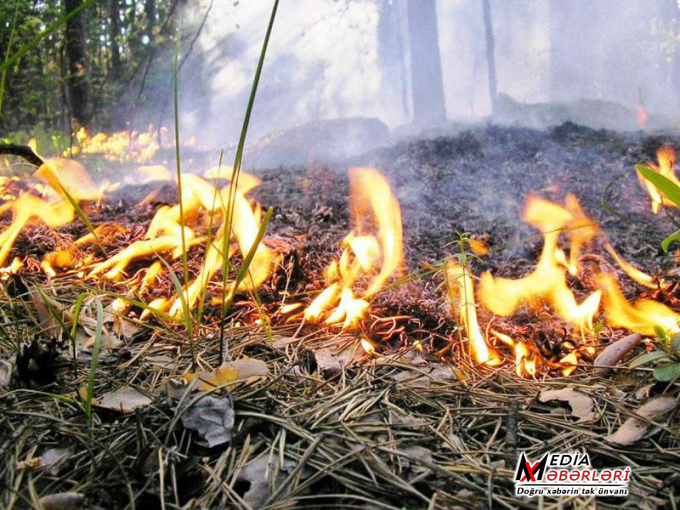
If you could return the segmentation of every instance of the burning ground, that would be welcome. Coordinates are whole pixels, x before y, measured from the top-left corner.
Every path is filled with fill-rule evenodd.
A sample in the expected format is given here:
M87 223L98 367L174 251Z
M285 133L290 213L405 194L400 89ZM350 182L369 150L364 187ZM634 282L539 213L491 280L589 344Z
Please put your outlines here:
M494 127L421 141L409 141L336 165L254 170L230 186L231 171L215 170L215 155L195 149L185 163L184 174L181 212L171 171L150 164L164 159L161 145L147 154L148 140L140 140L144 171L128 160L138 183L125 186L119 157L98 157L95 141L84 143L83 168L61 159L41 168L28 190L25 178L6 182L3 222L3 356L13 373L2 394L4 504L20 507L49 494L76 492L100 507L234 506L248 508L293 506L458 507L534 507L534 503L514 497L512 481L518 450L534 458L551 449L586 449L597 468L633 465L630 507L657 508L677 499L677 426L669 412L638 420L639 437L625 436L624 422L648 399L675 399L678 386L654 380L648 367L633 369L627 363L637 354L653 350L656 328L669 335L677 332L676 261L659 249L660 240L674 230L667 200L656 214L635 172L635 163L657 161L657 150L675 137L621 136L566 124L547 132ZM634 350L616 370L593 369L593 362L607 345L632 340ZM233 267L229 286L219 285L226 252ZM225 317L224 339L218 328L222 301L233 303ZM251 261L250 274L238 275L244 258ZM270 219L266 237L258 244L258 230Z

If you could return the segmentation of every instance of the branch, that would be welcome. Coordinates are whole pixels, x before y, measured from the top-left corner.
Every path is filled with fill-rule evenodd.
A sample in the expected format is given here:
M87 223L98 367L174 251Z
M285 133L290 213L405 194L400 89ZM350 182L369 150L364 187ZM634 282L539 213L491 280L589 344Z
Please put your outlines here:
M21 157L36 167L41 167L44 163L43 159L34 152L31 147L22 145L6 144L0 144L0 155L12 155Z

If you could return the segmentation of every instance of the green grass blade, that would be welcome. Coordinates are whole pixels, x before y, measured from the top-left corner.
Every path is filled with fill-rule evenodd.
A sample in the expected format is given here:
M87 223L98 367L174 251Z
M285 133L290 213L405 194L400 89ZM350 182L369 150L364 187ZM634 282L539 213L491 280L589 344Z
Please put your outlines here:
M86 420L89 429L91 430L92 426L92 403L97 365L101 347L103 328L103 323L104 315L101 301L97 300L96 305L97 318L96 325L95 336L89 375L88 379L86 400L84 405Z
M227 223L227 227L223 245L224 262L223 267L223 302L220 321L220 345L222 346L220 354L220 361L223 362L222 356L225 351L224 346L224 330L227 307L226 299L224 300L228 275L228 261L226 256L231 236L231 227L233 219L235 196L243 155L248 129L264 63L272 31L278 8L279 0L274 0L266 32L252 84L235 156L235 160L232 177L232 181L230 185L227 214L224 219Z
M16 28L16 23L18 15L19 3L17 2L13 19L8 43L5 56L3 68L0 74L0 120L2 117L2 108L4 99L6 79L8 68L6 65L9 60L11 52L11 49L13 45Z
M83 303L87 295L86 293L80 293L77 298L73 314L73 320L70 335L70 340L72 345L73 353L73 360L74 376L77 377L77 360L76 337L78 323Z
M261 224L254 242L239 269L227 302L228 308L237 292L240 285L249 273L249 268L253 260L263 238L268 228L273 212L273 208L270 207L267 212Z
M193 333L193 325L190 308L185 295L185 288L189 289L187 284L184 288L179 279L168 263L163 258L159 257L159 259L165 266L169 273L179 299L182 311L183 321L185 327L187 331L187 335L189 339L189 344L192 363L192 370L196 371L196 364Z
M179 43L179 35L176 40L174 66L173 71L173 92L174 114L174 128L175 148L176 174L178 190L178 202L180 214L181 239L182 249L182 257L184 284L188 286L188 258L185 231L185 219L182 192L181 160L180 147L179 120L179 85L178 81Z
M671 243L680 239L680 229L664 239L661 244L662 249L666 253L668 253L669 249Z

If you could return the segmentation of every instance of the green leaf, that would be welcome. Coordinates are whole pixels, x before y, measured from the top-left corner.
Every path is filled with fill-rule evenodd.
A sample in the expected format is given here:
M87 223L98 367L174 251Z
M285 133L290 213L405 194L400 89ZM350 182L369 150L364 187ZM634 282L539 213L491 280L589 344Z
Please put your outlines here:
M656 186L662 194L680 208L680 187L675 184L674 182L648 167L641 165L636 165L636 170L646 179Z
M640 366L645 365L663 358L667 358L667 354L663 351L655 351L643 354L633 359L629 364L630 368L636 368Z
M655 368L653 375L656 380L663 382L669 382L674 380L680 377L680 363L665 363Z
M655 324L654 329L655 333L659 340L659 341L663 341L667 338L666 331L661 327Z
M675 333L677 334L672 335L670 348L672 353L680 353L680 333Z
M94 392L95 379L98 360L101 348L103 328L104 313L101 301L97 300L96 303L96 310L97 316L94 343L91 355L91 359L90 370L88 379L86 400L84 406L87 425L91 432L92 425L92 403Z
M661 242L661 248L663 249L664 253L668 253L668 249L671 243L680 239L680 230L677 230L674 232Z

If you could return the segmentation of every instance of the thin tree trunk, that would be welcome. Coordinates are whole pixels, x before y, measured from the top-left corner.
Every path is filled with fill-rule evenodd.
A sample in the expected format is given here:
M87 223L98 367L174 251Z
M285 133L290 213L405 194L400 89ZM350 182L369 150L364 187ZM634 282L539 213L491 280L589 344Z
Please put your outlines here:
M488 78L488 85L492 111L492 115L497 112L497 100L498 96L497 81L495 53L495 47L491 6L490 0L482 0L486 42L486 52L488 68L487 70Z
M69 102L73 120L80 126L87 126L93 118L93 105L91 91L89 86L86 54L85 25L84 11L82 11L70 18L66 25L65 44L68 63L68 75L66 80ZM64 0L64 13L69 13L81 5L81 0Z
M121 75L121 61L119 41L120 33L120 19L119 0L109 0L109 33L111 54L110 80L114 85L119 82Z
M408 21L410 41L413 111L413 123L421 127L442 125L446 120L446 112L438 35L436 0L408 0Z
M155 0L145 0L144 5L144 12L146 20L146 34L150 41L152 41L154 35L153 32L156 25L156 5Z

